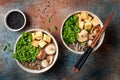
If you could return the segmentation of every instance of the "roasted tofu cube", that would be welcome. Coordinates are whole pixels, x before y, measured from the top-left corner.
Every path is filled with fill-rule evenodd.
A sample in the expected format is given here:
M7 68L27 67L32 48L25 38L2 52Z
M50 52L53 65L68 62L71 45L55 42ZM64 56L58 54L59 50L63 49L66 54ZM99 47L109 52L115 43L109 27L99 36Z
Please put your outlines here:
M89 16L87 12L81 12L81 16L83 20L84 20L88 19L88 15Z
M97 18L93 18L95 19L92 19L91 24L92 22L93 26L96 26L100 24L98 19Z
M36 31L38 32L35 32L34 38L38 40L42 39L43 37L43 35L41 31Z
M90 31L92 29L92 25L91 22L86 22L88 23L85 23L84 29L88 31Z
M39 41L34 40L33 42L32 40L32 44L34 47L38 47L38 43Z
M79 20L82 20L81 14L77 14Z
M42 48L47 44L44 40L40 40L39 43L38 43L41 48Z
M92 18L91 16L88 16L88 19L84 20L86 22L91 22Z
M49 43L51 42L51 37L48 35L44 34L43 40Z
M82 29L84 28L84 22L80 20L79 21L79 28Z
M32 33L32 41L36 40L35 39L35 35L36 34Z

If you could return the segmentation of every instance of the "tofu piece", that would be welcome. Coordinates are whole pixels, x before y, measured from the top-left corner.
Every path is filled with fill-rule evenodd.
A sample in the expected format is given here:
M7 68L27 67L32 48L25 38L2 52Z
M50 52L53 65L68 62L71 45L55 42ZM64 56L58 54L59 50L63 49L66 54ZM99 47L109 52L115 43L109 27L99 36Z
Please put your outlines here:
M91 16L88 16L88 19L84 20L86 22L91 22L92 18Z
M42 48L47 44L44 40L40 40L39 43L38 43L41 48Z
M39 41L34 40L33 42L32 40L32 44L34 47L38 47L38 43Z
M90 31L92 28L92 23L91 22L87 22L86 24L85 22L85 26L84 29L88 31Z
M93 26L96 26L100 24L97 18L93 18L95 19L92 19L91 24L92 22Z
M44 34L43 40L49 43L51 42L51 37L48 35Z
M77 14L79 20L82 20L81 14Z
M81 16L83 20L84 20L88 19L88 15L89 16L87 12L81 12Z
M82 29L84 28L84 22L80 20L79 21L79 28Z
M36 34L32 33L32 41L36 40L35 39L35 35Z
M35 32L34 38L38 40L42 39L43 37L43 35L41 31L36 31L38 32Z

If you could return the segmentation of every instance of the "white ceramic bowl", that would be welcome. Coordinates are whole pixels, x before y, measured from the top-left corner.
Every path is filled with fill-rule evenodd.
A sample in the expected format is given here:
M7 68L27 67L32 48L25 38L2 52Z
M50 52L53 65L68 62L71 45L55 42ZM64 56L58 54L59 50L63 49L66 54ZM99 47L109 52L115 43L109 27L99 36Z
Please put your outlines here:
M92 16L98 19L100 23L100 27L102 28L103 27L103 23L102 22L96 15L88 11L77 11L75 12L74 12L68 15L63 22L61 28L60 34L62 41L66 48L73 52L73 53L82 54L85 52L83 51L76 51L72 49L65 43L63 39L62 32L64 24L69 17L75 14L83 12L86 12ZM104 32L100 39L98 43L94 49L92 50L94 51L98 49L102 43L104 39L105 34Z
M47 67L43 69L39 70L29 69L24 66L16 59L17 64L24 70L31 73L41 73L45 72L51 68L55 63L58 57L58 45L54 37L48 32L44 30L40 29L31 29L25 32L41 31L45 33L51 37L55 45L56 49L55 58L54 56L54 61L51 63L53 64L51 64ZM19 40L20 39L22 35L20 35L17 40L14 47L14 54L16 51L16 45Z
M25 27L26 23L26 16L25 15L21 10L17 9L11 9L13 10L9 10L6 14L4 18L4 23L7 28L12 31L19 31ZM8 24L7 23L7 19L8 15L12 13L13 12L18 12L22 14L24 18L24 22L23 26L19 27L21 28L16 29L10 28Z

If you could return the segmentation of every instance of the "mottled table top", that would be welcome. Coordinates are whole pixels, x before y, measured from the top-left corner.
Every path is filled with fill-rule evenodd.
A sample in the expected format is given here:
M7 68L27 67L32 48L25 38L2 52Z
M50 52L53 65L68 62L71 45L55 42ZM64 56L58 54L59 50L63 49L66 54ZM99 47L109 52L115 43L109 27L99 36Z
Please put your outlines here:
M120 80L120 29L120 0L0 0L0 80ZM66 49L62 42L60 38L60 31L61 25L63 21L67 16L69 14L75 11L79 11L82 10L86 10L90 11L99 16L100 19L104 22L108 16L112 11L115 11L116 13L106 32L105 38L103 43L99 49L95 52L91 54L82 68L80 72L81 73L74 73L71 69L77 60L81 55L78 55L73 53ZM47 30L48 26L51 30L51 33L56 39L58 43L59 47L59 57L55 65L48 71L44 73L40 74L32 74L22 70L17 64L13 58L13 56L12 58L13 52L9 52L9 50L3 51L3 49L4 45L8 42L11 46L8 48L13 49L16 40L20 33L26 30L34 28L41 28L45 30ZM12 32L7 29L4 24L4 17L7 11L8 11L15 8L19 9L23 11L27 17L27 24L25 28L21 31L17 32ZM48 21L48 17L51 17L51 21L49 24ZM58 26L58 30L54 30L54 26Z

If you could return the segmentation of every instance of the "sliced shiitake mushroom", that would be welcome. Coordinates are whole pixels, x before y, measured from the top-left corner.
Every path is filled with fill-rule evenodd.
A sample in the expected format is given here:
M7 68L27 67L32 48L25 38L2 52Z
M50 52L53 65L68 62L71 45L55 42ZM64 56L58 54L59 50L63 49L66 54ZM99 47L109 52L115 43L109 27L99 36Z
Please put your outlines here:
M89 40L93 40L94 38L95 37L91 34L89 34Z
M84 42L88 40L88 32L86 30L82 30L79 34L78 32L78 36L77 40L80 42Z
M45 59L41 61L41 66L44 68L48 66L49 65L47 60Z
M91 33L93 36L96 36L99 32L101 30L100 26L96 26L92 28Z
M91 40L89 40L87 45L90 46L91 45L93 41Z
M48 63L51 64L52 63L54 59L54 55L50 55L52 56L48 56L47 59Z
M48 44L45 48L45 50L46 54L51 55L55 54L56 50L54 43L52 43Z
M37 55L37 59L40 60L44 59L46 56L45 50L43 49L41 49L39 53Z

